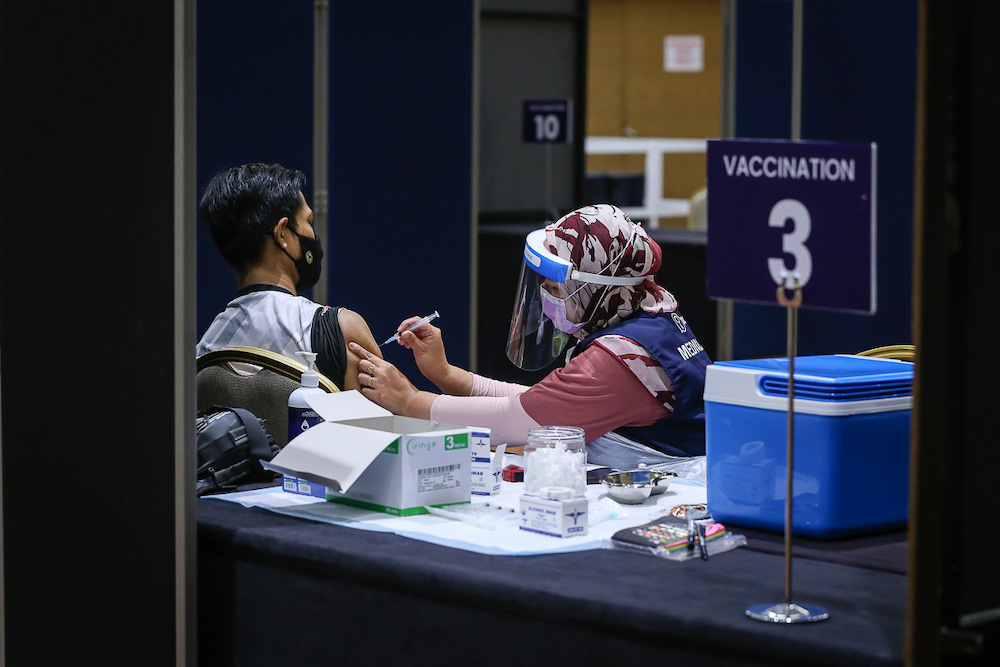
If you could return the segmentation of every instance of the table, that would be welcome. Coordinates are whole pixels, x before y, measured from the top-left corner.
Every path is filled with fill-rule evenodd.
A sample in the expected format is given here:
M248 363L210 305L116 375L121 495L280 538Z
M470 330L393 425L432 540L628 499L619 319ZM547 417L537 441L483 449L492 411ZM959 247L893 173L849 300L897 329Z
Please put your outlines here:
M748 546L710 559L677 563L637 553L607 549L530 557L488 556L392 535L312 522L212 499L198 501L199 655L205 665L364 664L445 665L471 662L478 665L508 665L514 662L561 664L646 664L647 660L684 659L687 665L903 665L905 594L905 536L898 535L830 543L802 542L805 556L793 559L794 600L826 606L832 618L817 624L782 626L749 620L743 610L752 604L784 600L784 567L780 536L738 530L748 536Z

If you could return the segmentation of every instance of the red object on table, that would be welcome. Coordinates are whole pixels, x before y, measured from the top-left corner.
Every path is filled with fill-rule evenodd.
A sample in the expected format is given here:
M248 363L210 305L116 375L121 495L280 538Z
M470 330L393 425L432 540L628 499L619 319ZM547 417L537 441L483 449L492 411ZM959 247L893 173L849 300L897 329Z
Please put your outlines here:
M523 482L523 478L524 472L522 468L514 465L507 465L502 472L502 477L504 481L513 482Z

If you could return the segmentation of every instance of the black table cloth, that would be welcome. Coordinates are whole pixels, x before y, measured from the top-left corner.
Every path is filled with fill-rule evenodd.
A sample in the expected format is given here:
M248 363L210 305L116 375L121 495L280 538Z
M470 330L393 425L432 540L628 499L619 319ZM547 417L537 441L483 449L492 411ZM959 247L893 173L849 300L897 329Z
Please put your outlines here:
M200 665L434 664L509 665L528 661L532 664L647 664L646 660L682 659L689 665L902 665L906 579L904 572L905 537L896 535L832 543L797 542L793 565L793 601L825 605L832 617L820 623L788 626L753 621L744 615L748 605L784 601L784 560L780 536L737 530L748 535L748 546L705 560L675 562L637 553L608 549L527 557L482 555L389 534L302 520L214 499L198 501Z

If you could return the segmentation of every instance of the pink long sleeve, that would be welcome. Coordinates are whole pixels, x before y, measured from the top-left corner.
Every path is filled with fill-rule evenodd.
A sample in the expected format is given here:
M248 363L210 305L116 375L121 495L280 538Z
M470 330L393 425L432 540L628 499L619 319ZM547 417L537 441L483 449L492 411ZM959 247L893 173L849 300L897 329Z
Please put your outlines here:
M491 428L491 444L499 444L522 445L526 442L528 430L540 426L522 409L518 394L500 397L482 396L459 397L444 395L438 396L432 404L430 418L435 421L456 424Z
M552 372L536 385L529 387L474 376L472 392L477 395L465 397L438 396L431 406L431 419L442 422L491 428L491 442L519 445L525 443L528 429L543 425L570 425L584 428L589 441L621 426L636 426L649 424L669 415L670 411L657 401L636 377L612 354L599 345L591 345L564 368Z
M484 396L503 397L517 395L529 389L529 386L495 380L475 374L473 374L473 383L470 396Z

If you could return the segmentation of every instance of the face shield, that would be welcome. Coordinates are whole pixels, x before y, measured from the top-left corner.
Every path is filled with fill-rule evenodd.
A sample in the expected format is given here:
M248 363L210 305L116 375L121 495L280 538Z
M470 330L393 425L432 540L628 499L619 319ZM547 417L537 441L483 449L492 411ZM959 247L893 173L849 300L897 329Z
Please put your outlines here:
M569 261L554 254L545 247L545 228L527 234L524 252L524 259L518 284L508 337L506 353L512 363L524 370L538 370L550 364L560 356L578 329L587 323L576 321L580 308L567 309L566 305L580 289L571 289L572 281L602 285L638 285L646 280L646 276L615 277L577 271ZM609 268L614 266L624 251L609 264Z

